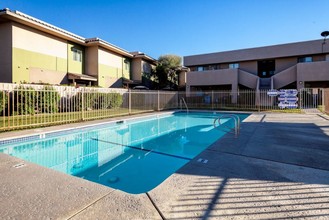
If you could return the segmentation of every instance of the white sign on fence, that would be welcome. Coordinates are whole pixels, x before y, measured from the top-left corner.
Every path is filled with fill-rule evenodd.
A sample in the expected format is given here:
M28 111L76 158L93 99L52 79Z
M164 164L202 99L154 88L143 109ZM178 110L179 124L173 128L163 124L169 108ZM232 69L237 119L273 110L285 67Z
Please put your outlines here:
M267 95L271 96L269 97L274 97L278 95L279 93L279 91L277 90L269 90L267 93Z
M298 106L297 101L298 103L298 96L297 98L298 91L295 89L288 89L284 90L270 90L266 93L271 97L275 97L279 95L278 99L279 103L278 106L281 108L297 108Z

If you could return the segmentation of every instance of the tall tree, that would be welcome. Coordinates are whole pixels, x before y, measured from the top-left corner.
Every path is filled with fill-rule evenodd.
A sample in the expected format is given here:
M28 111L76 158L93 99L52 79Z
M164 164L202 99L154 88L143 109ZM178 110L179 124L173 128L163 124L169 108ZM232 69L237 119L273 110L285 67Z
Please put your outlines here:
M174 55L163 55L158 58L158 64L157 66L154 74L159 84L159 88L162 88L167 87L176 89L178 84L178 71L179 71L181 67L182 59L180 56Z

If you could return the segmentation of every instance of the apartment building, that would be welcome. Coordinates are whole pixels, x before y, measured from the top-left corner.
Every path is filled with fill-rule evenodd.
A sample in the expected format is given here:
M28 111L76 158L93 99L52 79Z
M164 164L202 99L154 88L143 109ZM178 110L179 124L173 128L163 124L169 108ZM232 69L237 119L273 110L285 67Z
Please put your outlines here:
M25 14L17 11L12 11L8 9L2 9L0 15L0 82L15 83L25 82L30 83L71 84L93 85L103 87L121 87L129 85L136 85L142 83L141 76L146 71L150 71L156 64L156 60L146 55L131 53L125 50L98 38L85 38L72 33ZM132 66L142 66L146 63L151 68L132 68Z
M290 89L313 88L325 88L329 87L329 42L324 39L310 41L285 44L238 50L213 53L188 56L184 56L184 66L188 67L191 71L186 74L186 91L215 90L219 90L226 89L236 91L240 89L250 89L254 90L265 89Z

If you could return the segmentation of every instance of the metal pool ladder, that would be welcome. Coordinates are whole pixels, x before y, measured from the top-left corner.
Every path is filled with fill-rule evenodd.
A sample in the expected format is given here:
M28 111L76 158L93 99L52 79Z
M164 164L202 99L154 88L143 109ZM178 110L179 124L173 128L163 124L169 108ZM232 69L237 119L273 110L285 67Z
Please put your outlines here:
M227 126L222 123L221 124L221 119L228 118L230 118L234 120L234 133L236 138L239 135L240 131L240 119L238 115L232 114L228 114L226 115L222 115L215 119L214 120L213 124L215 128L224 128L222 127L229 129L229 133L233 129ZM218 121L218 126L216 126L216 122Z
M184 104L187 112L188 114L189 110L185 100L182 96L181 98L181 100Z

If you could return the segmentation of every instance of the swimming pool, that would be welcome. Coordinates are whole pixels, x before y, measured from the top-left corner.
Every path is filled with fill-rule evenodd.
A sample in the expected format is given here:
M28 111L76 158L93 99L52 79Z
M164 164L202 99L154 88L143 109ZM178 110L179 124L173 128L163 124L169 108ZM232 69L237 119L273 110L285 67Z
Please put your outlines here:
M1 141L0 152L4 153L59 171L95 182L130 193L136 194L147 192L154 188L168 177L225 134L223 130L214 128L213 120L221 115L208 112L195 112L189 113L177 112L169 114L164 114L120 121L58 132L38 135L9 141ZM224 119L227 126L233 126L233 119ZM242 122L249 114L238 114Z

